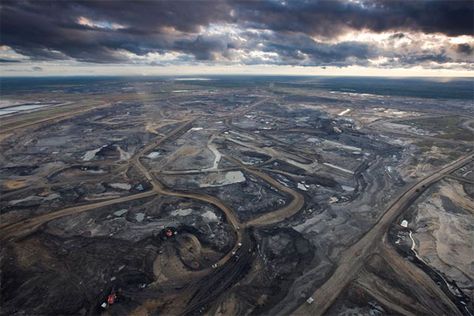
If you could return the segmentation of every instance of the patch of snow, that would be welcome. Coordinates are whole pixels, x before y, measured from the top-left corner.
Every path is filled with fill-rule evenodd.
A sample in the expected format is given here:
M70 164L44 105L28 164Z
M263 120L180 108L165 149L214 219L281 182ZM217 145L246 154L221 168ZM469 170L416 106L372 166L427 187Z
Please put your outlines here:
M405 228L409 227L408 226L408 221L406 220L402 220L401 224L400 225Z

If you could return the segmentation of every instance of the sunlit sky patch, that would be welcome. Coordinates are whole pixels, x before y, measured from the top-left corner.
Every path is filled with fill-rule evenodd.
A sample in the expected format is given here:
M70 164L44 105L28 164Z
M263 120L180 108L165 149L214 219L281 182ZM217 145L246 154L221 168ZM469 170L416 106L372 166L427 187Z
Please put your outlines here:
M172 74L179 71L189 74L208 73L245 73L339 75L408 75L471 76L474 66L473 7L471 1L418 0L414 1L393 0L265 1L246 1L213 0L209 1L63 1L3 1L1 9L0 68L2 76L91 74L144 75Z
M94 21L88 18L81 16L77 19L77 23L80 25L89 27L94 28L103 29L116 30L123 29L126 27L120 24L106 21Z

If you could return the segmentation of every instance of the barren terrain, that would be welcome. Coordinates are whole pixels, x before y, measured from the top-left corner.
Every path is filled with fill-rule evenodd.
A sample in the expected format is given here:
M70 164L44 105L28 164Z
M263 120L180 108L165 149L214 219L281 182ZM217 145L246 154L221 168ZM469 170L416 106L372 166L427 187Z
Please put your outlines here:
M429 98L395 95L347 93L323 89L309 79L281 78L248 83L228 76L205 81L164 78L141 78L132 82L111 80L106 87L92 79L66 84L57 82L53 91L15 87L5 91L5 98L21 104L39 99L49 105L0 115L0 143L1 315L102 315L291 315L473 315L473 279L474 177L472 117L472 100ZM116 295L114 303L106 302L110 295Z

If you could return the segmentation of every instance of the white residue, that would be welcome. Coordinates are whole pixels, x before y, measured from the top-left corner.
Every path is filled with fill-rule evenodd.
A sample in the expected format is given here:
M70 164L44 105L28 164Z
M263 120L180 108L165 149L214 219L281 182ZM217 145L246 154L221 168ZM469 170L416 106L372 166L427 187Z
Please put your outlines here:
M95 156L103 147L100 148L92 150L86 152L83 157L83 161L88 161L92 160Z
M227 183L236 183L245 182L246 180L245 176L244 175L241 171L231 171L226 174L225 179Z
M223 174L221 173L211 174L199 184L199 187L203 188L204 187L212 187L228 185L236 183L245 182L246 180L245 176L244 175L241 171L230 171Z
M412 242L411 249L414 252L415 256L423 261L422 258L419 257L418 254L415 249L416 245L415 241L412 235L412 231L410 231L409 234L409 236Z
M131 158L132 154L123 150L120 146L116 146L116 147L120 154L120 160L129 160Z
M218 220L218 218L214 212L213 214L213 212L209 210L207 211L206 212L202 214L202 218L203 217L209 222L217 222Z
M343 185L341 186L343 190L350 192L354 191L354 188L349 186Z
M339 200L336 196L332 196L331 198L330 196L329 203L330 204L332 204L339 201Z
M217 148L213 142L212 144L212 137L211 139L207 145L209 150L213 153L214 157L213 166L212 165L211 169L217 169L222 156L218 149Z
M301 184L303 183L298 183L297 186L297 188L301 190L306 191L308 190L306 186L307 185Z
M343 144L342 143L328 140L324 140L323 143L324 145L328 145L333 146L339 148L343 148L351 151L355 151L359 152L363 150L362 149L358 147L350 146Z
M145 214L143 213L137 213L135 217L137 221L138 222L142 222L144 220L145 216Z
M96 174L102 174L106 172L105 170L101 169L96 170L94 169L87 169L86 171L87 173Z
M123 209L116 211L113 213L114 215L119 217L127 213L129 211L126 209Z
M54 193L49 195L45 197L44 196L44 200L48 201L53 200L61 197L60 196L60 195L56 193Z
M213 79L201 77L189 77L185 78L176 78L173 80L178 81L204 81L213 80Z
M408 226L408 221L406 220L402 220L400 225L405 228L409 227ZM411 232L410 233L411 235Z
M111 183L110 185L111 187L116 189L127 190L127 191L131 189L131 185L127 183Z
M60 197L60 195L56 193L54 193L44 197L37 196L35 195L29 196L25 198L22 199L12 200L7 203L10 205L15 205L23 202L32 201L48 201L56 199Z
M152 159L158 158L161 155L160 152L154 151L155 152L151 152L147 155L146 156L147 158Z
M203 129L203 127L194 127L189 130L191 131L198 131Z
M332 168L337 169L344 172L351 174L354 174L354 172L350 170L346 169L343 168L329 163L322 163L325 165Z
M189 215L194 211L190 208L186 208L188 209L181 209L175 210L170 213L171 216L187 216Z
M318 143L321 141L317 138L313 137L310 137L306 139L307 142L314 143Z
M347 109L343 111L338 114L338 116L342 116L350 112L351 110L352 109Z

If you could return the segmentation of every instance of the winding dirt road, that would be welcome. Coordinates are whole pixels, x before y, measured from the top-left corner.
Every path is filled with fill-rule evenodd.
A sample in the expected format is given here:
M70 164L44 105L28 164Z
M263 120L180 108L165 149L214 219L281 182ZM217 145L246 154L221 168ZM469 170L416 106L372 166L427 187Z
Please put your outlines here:
M251 167L247 166L237 159L225 155L226 159L236 164L243 170L257 177L262 179L273 186L280 191L290 195L292 198L291 202L279 209L266 213L244 223L245 227L256 226L262 226L269 225L280 222L296 214L304 205L304 198L302 194L288 187L283 185L270 176Z
M393 202L374 226L358 241L343 253L336 269L330 278L310 296L315 300L312 304L303 303L294 313L294 315L323 315L325 312L333 303L342 291L356 276L363 266L369 256L374 253L379 243L385 239L385 235L389 226L401 213L405 209L419 197L428 186L438 181L455 170L461 167L473 159L474 155L471 153L454 161L421 180L412 186Z
M2 227L0 227L0 240L10 239L25 236L33 232L42 225L50 221L67 216L84 212L102 207L134 200L141 199L156 195L156 192L152 191L148 191L142 193L136 194L114 199L91 204L82 205L68 208L53 212L41 215L35 217Z
M141 149L128 161L128 165L134 166L152 185L152 190L136 194L90 204L71 207L38 216L16 223L0 227L0 240L12 239L21 237L31 233L47 222L66 216L77 214L102 207L124 202L146 198L156 195L166 195L197 200L212 204L223 212L227 221L233 228L237 237L233 249L218 261L218 265L223 268L214 271L209 268L202 270L209 273L205 280L210 294L213 286L223 280L230 282L229 275L236 276L242 268L239 264L229 260L237 253L246 254L246 261L250 261L251 242L245 232L251 227L262 226L278 223L296 214L304 205L304 196L297 191L282 184L267 174L254 167L247 166L237 159L225 156L225 158L237 164L238 168L265 181L280 191L289 195L292 199L288 204L274 211L264 214L244 223L240 222L232 209L216 197L199 193L173 191L165 188L158 178L141 163L140 158L145 154L167 141L183 134L189 130L196 118L188 119L164 137L159 136ZM345 287L354 280L369 256L375 252L380 246L380 242L385 240L385 234L389 226L403 210L407 208L427 187L473 159L473 154L471 153L445 166L412 186L395 201L372 228L358 241L343 253L333 274L312 296L315 300L311 305L305 303L294 312L295 315L322 315L333 303ZM230 117L244 114L269 99L263 99L243 109L226 117ZM187 310L195 310L200 304L202 295L193 299ZM272 149L269 154L277 157L282 155ZM432 289L442 300L446 300L438 291ZM223 291L228 286L225 282L221 284ZM190 289L199 291L201 284ZM211 296L222 294L212 290Z

